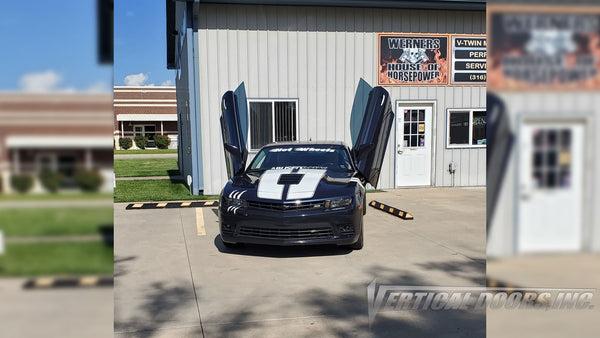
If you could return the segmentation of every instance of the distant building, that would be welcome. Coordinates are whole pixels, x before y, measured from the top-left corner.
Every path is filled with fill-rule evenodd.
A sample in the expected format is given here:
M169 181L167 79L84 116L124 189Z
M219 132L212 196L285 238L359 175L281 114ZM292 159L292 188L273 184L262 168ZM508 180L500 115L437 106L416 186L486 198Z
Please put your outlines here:
M110 94L69 94L63 93L41 94L3 93L0 97L0 157L0 173L2 177L2 190L9 193L11 189L9 182L12 174L30 174L36 178L34 191L42 191L36 175L45 170L60 172L63 176L62 189L75 189L73 178L74 173L79 170L98 170L104 178L103 191L112 191L113 146L110 138L111 100Z
M142 135L148 137L149 141L149 147L154 147L154 135L167 135L172 140L169 148L176 149L178 132L177 121L176 87L172 86L144 86L140 87L128 86L114 86L114 125L115 147L120 150L118 139L122 137L126 137L133 138L138 135ZM137 148L134 142L133 149Z

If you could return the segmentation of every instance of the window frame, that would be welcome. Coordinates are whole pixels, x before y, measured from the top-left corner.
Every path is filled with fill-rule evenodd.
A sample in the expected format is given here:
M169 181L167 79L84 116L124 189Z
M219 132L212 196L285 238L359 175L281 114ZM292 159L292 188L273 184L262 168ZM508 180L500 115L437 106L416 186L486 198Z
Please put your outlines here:
M446 111L446 149L477 148L486 148L488 144L476 145L472 145L473 139L473 118L474 112L478 112L482 111L486 112L486 129L487 127L487 108L448 108ZM461 112L469 112L469 144L450 144L450 113L458 113Z
M154 134L156 137L156 125L154 124L134 124L133 123L132 128L133 137L137 136L136 133L135 128L138 127L142 127L142 133L141 135L145 137L147 136L146 128L147 126L151 126L155 128L155 132Z
M271 104L272 129L272 135L270 143L274 143L275 133L275 102L294 102L296 107L295 114L296 126L295 130L296 134L296 141L300 140L299 139L299 99L297 98L247 98L248 116L248 128L247 132L248 138L248 143L247 148L250 153L257 153L261 148L252 148L251 126L250 109L250 103L255 102L270 102Z

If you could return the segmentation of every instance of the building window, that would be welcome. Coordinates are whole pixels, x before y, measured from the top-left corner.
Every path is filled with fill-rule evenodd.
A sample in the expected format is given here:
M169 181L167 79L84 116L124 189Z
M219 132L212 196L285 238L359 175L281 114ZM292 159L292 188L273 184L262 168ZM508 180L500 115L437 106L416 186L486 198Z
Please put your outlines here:
M134 125L134 137L139 135L144 136L148 138L148 147L155 147L154 138L156 134L156 126L154 125Z
M538 189L550 189L569 188L571 185L571 163L572 155L571 153L572 139L571 129L544 128L535 130L533 134L533 157L531 161L532 165L532 172L534 187Z
M249 125L250 129L250 150L257 150L270 143L277 142L281 142L296 141L298 133L297 118L297 109L298 101L289 99L249 99L248 102L250 121Z
M486 136L486 111L482 109L449 109L447 115L447 134L446 147L451 148L480 147L485 147L487 139Z

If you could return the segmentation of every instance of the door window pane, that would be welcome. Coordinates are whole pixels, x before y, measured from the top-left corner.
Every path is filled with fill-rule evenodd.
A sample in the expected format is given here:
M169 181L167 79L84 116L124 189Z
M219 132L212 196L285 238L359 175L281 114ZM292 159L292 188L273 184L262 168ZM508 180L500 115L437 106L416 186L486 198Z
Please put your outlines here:
M404 115L405 119L403 123L404 125L403 132L404 130L404 140L403 147L425 147L425 131L426 127L425 120L425 109L404 109Z
M532 153L532 175L534 182L534 187L540 189L551 189L566 188L570 187L571 179L570 175L571 153L571 130L567 129L559 130L552 128L536 129L532 135L533 152Z
M156 127L153 125L147 125L149 126L145 126L144 136L145 136L150 140L154 140L154 137L156 133Z
M469 112L451 112L450 115L449 137L450 141L449 143L454 145L465 144L469 144Z
M418 111L416 110L412 110L411 113L412 117L412 121L414 122L418 121Z

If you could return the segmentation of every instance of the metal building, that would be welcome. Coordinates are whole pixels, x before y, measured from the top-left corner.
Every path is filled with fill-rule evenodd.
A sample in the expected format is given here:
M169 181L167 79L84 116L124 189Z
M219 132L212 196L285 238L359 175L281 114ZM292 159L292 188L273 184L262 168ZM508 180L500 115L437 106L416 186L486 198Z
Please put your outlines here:
M489 220L487 247L487 257L502 257L523 254L557 252L567 253L580 252L600 252L600 211L598 204L600 158L597 154L600 106L600 65L597 60L600 53L600 7L596 1L576 0L568 7L547 4L540 6L537 1L525 1L518 5L494 4L488 7L488 15L490 50L488 87L503 103L503 108L515 138L506 155L506 168L493 215Z
M202 1L188 2L167 0L167 67L176 70L179 142L179 166L183 175L191 178L192 193L218 194L227 180L219 120L221 96L243 82L248 96L250 159L260 145L274 141L339 140L350 144L350 115L355 91L361 78L373 85L382 85L390 92L396 115L396 121L390 138L378 188L392 188L414 186L484 186L486 182L485 36L485 1L289 1L287 6L272 5L274 1ZM473 42L480 48L469 49L460 44ZM411 56L411 48L421 53Z

